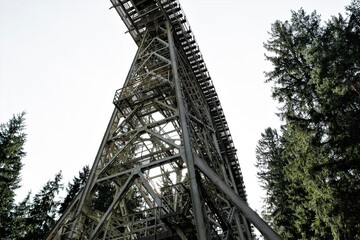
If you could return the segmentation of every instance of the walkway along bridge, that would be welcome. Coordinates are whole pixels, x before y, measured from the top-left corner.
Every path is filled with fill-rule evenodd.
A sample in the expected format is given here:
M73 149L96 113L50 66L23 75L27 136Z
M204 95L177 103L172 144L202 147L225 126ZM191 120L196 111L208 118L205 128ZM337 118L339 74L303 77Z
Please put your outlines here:
M184 13L177 0L111 0L112 6L118 13L138 47L136 54L123 87L116 91L113 103L115 107L86 184L57 222L47 239L136 239L140 240L161 239L220 239L253 239L251 224L269 239L281 239L247 204L244 182L232 138L217 94L199 49Z

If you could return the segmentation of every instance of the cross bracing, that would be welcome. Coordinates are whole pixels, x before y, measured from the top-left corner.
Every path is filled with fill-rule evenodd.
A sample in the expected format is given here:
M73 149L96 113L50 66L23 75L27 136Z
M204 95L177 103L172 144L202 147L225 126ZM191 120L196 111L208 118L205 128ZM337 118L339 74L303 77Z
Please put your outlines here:
M127 27L138 48L123 87L116 91L113 103L115 107L86 184L70 205L49 234L48 239L223 239L253 239L250 224L258 228L264 235L271 239L278 239L276 233L253 211L247 206L245 188L236 152L222 108L196 41L178 1L172 0L110 0Z

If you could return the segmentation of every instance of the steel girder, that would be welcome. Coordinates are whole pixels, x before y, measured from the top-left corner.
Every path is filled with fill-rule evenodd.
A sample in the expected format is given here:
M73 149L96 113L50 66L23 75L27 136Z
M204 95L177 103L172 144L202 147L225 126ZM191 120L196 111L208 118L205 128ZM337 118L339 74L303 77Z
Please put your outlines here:
M220 104L203 60L178 2L173 0L146 0L130 1L111 0L113 7L117 10L138 46L138 49L123 88L116 91L114 99L115 108L85 186L60 218L47 239L225 239L253 239L249 224L253 223L264 235L271 239L279 239L276 234L246 203L245 190L235 148Z

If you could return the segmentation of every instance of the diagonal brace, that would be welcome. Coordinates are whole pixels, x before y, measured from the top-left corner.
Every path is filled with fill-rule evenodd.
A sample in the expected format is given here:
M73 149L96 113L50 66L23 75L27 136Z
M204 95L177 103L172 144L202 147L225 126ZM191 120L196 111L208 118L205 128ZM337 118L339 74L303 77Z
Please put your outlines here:
M273 240L281 240L280 236L254 211L253 211L241 197L234 192L234 190L227 185L209 166L203 159L199 158L195 158L195 163L200 169L218 188L220 190L227 196L232 203L236 205L246 218L253 223L256 228L267 238Z

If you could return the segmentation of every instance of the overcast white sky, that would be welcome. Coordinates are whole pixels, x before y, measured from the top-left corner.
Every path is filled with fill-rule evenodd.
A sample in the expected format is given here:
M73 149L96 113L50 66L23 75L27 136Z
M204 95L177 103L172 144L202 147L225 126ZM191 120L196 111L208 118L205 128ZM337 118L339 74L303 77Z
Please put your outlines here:
M45 183L62 169L65 183L72 179L85 164L92 164L114 107L112 101L116 89L121 88L123 84L136 50L135 44L115 10L109 10L110 0L0 0L0 122L5 123L14 114L27 111L26 120L28 138L25 148L27 155L23 160L24 166L22 172L22 189L17 193L20 201L30 189L35 195ZM287 0L179 0L182 6L199 45L218 94L236 146L251 207L260 213L263 194L256 177L255 159L255 147L262 131L267 127L278 127L279 123L275 114L277 105L271 98L270 85L264 83L265 78L263 72L271 66L264 61L263 43L270 37L267 33L275 20L285 20L291 18L290 10L297 10L302 6L308 13L316 9L325 21L331 16L344 11L344 6L349 4L351 0Z

